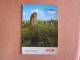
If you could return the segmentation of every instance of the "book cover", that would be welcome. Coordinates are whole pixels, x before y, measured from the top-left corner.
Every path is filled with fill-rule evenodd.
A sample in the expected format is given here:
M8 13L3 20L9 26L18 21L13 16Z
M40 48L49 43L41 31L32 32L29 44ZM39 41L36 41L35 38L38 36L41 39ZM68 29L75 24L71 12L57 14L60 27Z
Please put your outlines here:
M22 7L22 13L21 11L22 15L22 19L21 28L22 32L21 30L22 36L22 43L21 41L22 54L57 54L58 50L58 6L54 4L55 5L43 4L23 4Z

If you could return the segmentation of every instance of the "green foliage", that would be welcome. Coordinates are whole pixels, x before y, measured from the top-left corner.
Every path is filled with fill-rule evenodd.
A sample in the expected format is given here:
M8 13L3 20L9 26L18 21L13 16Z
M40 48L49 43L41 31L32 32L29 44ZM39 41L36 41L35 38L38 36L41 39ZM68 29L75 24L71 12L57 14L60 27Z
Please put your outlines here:
M27 47L57 47L58 45L58 31L57 30L58 26L56 22L56 26L54 21L52 24L47 22L48 23L46 23L42 21L41 22L39 21L35 27L31 27L27 21L25 24L23 20L22 27L22 46Z

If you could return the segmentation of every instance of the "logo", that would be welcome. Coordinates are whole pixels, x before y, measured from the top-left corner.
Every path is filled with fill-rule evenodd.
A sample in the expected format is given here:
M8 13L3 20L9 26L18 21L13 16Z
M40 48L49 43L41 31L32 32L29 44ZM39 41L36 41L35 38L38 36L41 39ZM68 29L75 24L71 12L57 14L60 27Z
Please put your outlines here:
M53 49L46 49L47 52L52 52L56 50Z

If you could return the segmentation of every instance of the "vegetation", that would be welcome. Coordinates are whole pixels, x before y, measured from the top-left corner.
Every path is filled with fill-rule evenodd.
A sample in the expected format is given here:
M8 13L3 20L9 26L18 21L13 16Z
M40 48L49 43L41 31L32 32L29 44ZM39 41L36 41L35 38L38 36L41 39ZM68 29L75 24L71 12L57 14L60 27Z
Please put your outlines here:
M58 28L57 30L58 26L57 20L50 20L48 21L38 21L36 26L32 27L29 25L29 21L24 22L26 21L22 21L22 46L25 47L57 47L58 45Z

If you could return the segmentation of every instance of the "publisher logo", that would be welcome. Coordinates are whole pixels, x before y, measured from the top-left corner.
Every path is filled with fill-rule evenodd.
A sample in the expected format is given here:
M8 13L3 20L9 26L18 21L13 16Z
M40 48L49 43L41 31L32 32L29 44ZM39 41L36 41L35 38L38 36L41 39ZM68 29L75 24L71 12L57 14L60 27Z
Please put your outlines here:
M52 52L56 50L53 49L46 49L47 52Z

